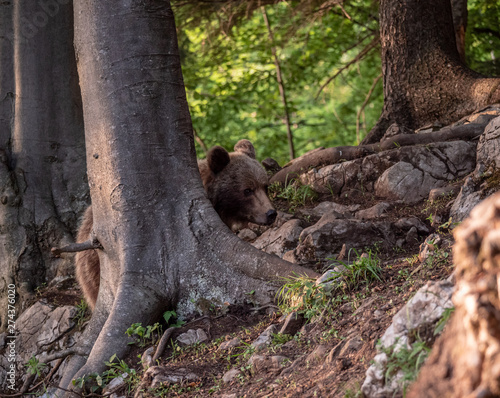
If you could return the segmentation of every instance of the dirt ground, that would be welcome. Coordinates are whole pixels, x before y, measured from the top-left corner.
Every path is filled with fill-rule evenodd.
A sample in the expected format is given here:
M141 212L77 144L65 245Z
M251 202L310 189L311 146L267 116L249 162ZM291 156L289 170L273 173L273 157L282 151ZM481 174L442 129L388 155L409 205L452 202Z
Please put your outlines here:
M165 384L153 391L145 391L142 397L301 397L362 397L360 390L366 371L376 352L377 342L390 324L393 316L427 281L444 279L453 272L451 249L452 239L450 231L440 223L447 221L448 203L452 198L432 204L425 201L416 206L397 205L383 219L396 220L402 217L414 216L424 222L432 232L439 232L444 243L438 255L427 261L421 262L417 259L420 245L426 237L422 235L415 243L401 247L386 248L382 245L360 249L371 250L380 259L381 281L361 282L350 290L336 291L323 316L308 322L299 333L292 337L276 337L272 344L257 354L262 355L279 355L287 358L285 369L253 371L246 363L253 352L249 346L268 325L282 323L282 315L277 307L271 306L256 310L252 303L220 309L214 309L213 313L178 329L172 337L191 329L203 329L209 338L208 342L186 347L170 343L158 363L173 370L186 369L198 376L198 380L173 384ZM38 298L59 305L80 303L80 296L76 283L67 285L63 291L50 289L42 290ZM352 336L357 336L362 343L330 363L325 362L325 356L339 343ZM148 345L143 347L135 346L125 362L140 375L143 371L138 358L146 349ZM228 351L219 350L220 343L239 336L241 343ZM221 378L231 368L241 369L241 373L232 382L225 384ZM323 346L324 355L314 361L305 358L319 346ZM123 386L114 397L134 396L135 392ZM319 271L324 271L328 264L319 263L312 266ZM373 200L366 200L361 207L366 209L377 202ZM278 202L277 207L287 211L286 202ZM318 201L307 206L315 206Z

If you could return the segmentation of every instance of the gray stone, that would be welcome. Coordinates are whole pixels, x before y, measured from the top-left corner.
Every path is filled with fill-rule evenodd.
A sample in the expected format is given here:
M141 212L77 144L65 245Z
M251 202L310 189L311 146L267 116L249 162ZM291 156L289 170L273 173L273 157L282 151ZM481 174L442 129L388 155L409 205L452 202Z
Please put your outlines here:
M253 231L247 228L244 228L246 229L242 229L238 234L238 237L243 240L246 241L252 241L257 238L257 234Z
M232 382L237 376L241 374L241 372L239 369L233 368L228 371L223 375L222 379L225 384L228 384Z
M284 253L296 247L301 233L303 229L302 226L302 221L297 219L293 219L288 221L279 228L272 228L265 232L252 243L253 246L268 253L277 255L277 256L282 257Z
M186 345L190 345L200 343L208 340L208 337L205 332L201 329L191 329L186 332L182 334L177 337L177 341L182 344Z
M267 327L252 344L252 345L257 351L262 349L269 345L272 341L272 335L277 333L278 328L277 325L272 324L268 328Z
M409 347L409 334L413 331L417 332L422 328L433 327L441 318L445 310L454 306L451 300L454 289L453 284L448 281L442 281L438 282L429 282L418 291L394 317L393 321L380 340L383 347L387 348L393 346L396 352L403 347ZM368 368L365 380L362 386L362 392L366 398L393 396L401 392L403 375L400 371L394 376L386 381L385 370L388 358L386 354L382 352L375 356L373 365Z
M53 343L61 340L65 333L72 329L75 324L72 318L76 315L77 309L72 306L54 307L38 301L21 314L16 323L16 328L20 333L17 340L17 346L20 348L17 354L20 356L22 363L26 363L32 356L53 349ZM61 347L55 347L56 349Z
M408 243L413 243L417 241L418 241L418 232L416 227L411 227L409 231L408 231L406 235L405 240Z
M254 373L265 371L270 372L278 372L291 363L288 357L280 356L269 356L254 354L249 359L248 363L251 367L251 372Z
M338 356L342 357L349 354L356 352L364 345L364 343L360 335L356 335L350 338L349 338L341 349Z
M283 325L279 333L282 334L295 335L299 331L306 321L303 315L296 312L292 312L287 316Z
M111 380L106 386L103 390L103 394L109 393L109 392L119 388L125 385L125 380L128 376L128 373L124 373L119 376Z
M337 253L342 249L344 243L347 249L355 248L359 249L381 241L386 245L394 246L395 240L395 236L390 222L374 221L364 221L353 219L335 219L326 214L314 225L303 230L300 236L300 242L296 249L295 254L301 262L324 260L326 258L335 258Z
M319 345L306 357L306 362L313 363L324 362L328 352L328 347L325 345Z
M367 209L357 211L355 217L358 219L373 219L382 217L386 211L387 212L391 207L391 204L387 202L380 202L375 205Z
M390 168L398 163L402 163L389 173L398 184L394 184L386 175L384 183L379 182L379 192L397 198L405 198L412 203L417 200L414 195L419 196L419 200L427 197L431 189L447 185L449 181L462 177L473 171L475 166L476 146L474 142L455 141L430 144L425 146L411 146L388 150L358 159L311 170L300 176L301 183L311 186L315 191L339 196L344 195L354 190L362 193L374 192L374 183ZM412 173L411 180L415 182L422 181L419 185L412 185L406 174L400 175L395 171Z
M350 205L348 206L328 201L322 202L312 209L309 210L307 209L300 211L304 215L308 215L316 217L321 217L328 213L336 213L342 216L349 218L355 211L359 209L360 205L358 204Z
M430 186L424 186L424 173L409 163L403 162L398 162L384 172L375 184L375 194L379 197L396 200L402 200L407 203L415 203L424 198L431 188Z
M232 348L240 346L242 343L240 338L236 337L228 341L221 343L218 349L218 350L223 351L232 349Z
M471 210L475 207L481 202L482 198L482 192L477 190L477 183L473 177L468 177L462 187L450 210L450 216L454 222L460 222L469 216Z
M445 198L445 199L450 197L454 195L459 191L460 187L456 185L448 185L448 186L437 188L432 189L429 194L428 200L432 203L438 200Z
M485 169L500 169L500 117L497 117L489 122L479 140L477 148L477 162L483 165Z
M407 230L408 231L413 227L415 227L419 233L429 233L429 230L427 226L419 219L415 217L407 217L409 218L404 218L400 219L394 223L394 226L403 230Z

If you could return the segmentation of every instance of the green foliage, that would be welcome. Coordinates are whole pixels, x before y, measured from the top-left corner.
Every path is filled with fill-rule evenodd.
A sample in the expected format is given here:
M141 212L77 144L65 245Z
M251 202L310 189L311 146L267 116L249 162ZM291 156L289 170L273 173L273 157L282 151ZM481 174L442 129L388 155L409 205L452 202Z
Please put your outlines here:
M305 319L310 319L320 314L330 303L332 295L331 291L326 288L324 284L316 284L314 279L301 276L293 276L288 278L284 278L285 283L278 293L278 304L282 313L286 314L295 311L304 315Z
M104 363L109 368L101 374L94 373L86 376L75 379L72 382L77 388L84 389L88 388L92 394L103 388L112 380L118 377L122 377L124 379L127 389L127 394L130 394L139 383L140 381L140 377L136 370L129 367L125 361L118 358L114 353L109 360Z
M81 299L80 303L76 306L77 312L73 318L76 321L78 326L80 327L84 324L87 319L87 314L88 306L87 302L83 299Z
M449 320L455 310L454 306L450 308L446 308L443 313L442 317L440 319L437 323L434 332L434 336L441 334Z
M268 189L269 195L272 199L278 198L286 200L289 205L289 210L292 214L298 206L300 207L318 200L318 195L310 186L301 184L297 180L284 186L277 182L270 185Z
M44 368L48 367L45 363L39 362L39 360L34 356L32 356L28 361L26 365L27 371L30 374L36 374L37 377L39 377Z
M359 62L346 69L317 96L319 89L326 81L360 53L372 40L378 32L377 13L377 2L367 0L344 3L346 13L353 16L350 20L339 9L309 17L299 12L287 1L266 7L275 40L271 44L261 11L255 12L228 32L217 29L224 21L225 15L219 14L202 24L188 24L193 17L176 8L178 24L182 66L194 128L207 147L218 144L230 149L240 138L247 138L254 142L258 158L273 157L281 163L289 161L285 126L283 122L284 112L279 93L271 47L276 46L287 93L297 156L316 147L352 144L356 142L356 122L357 114L374 80L380 73L380 55L377 46ZM363 135L377 122L382 108L382 85L380 81L360 119Z
M355 288L361 283L369 283L376 280L381 281L381 275L380 260L375 252L371 250L368 250L366 256L360 255L354 248L352 250L357 258L351 263L336 260L342 265L341 269L332 276L333 279L338 288L344 288L348 290L351 290Z
M272 344L277 346L282 345L293 339L293 336L288 334L276 333L274 334L272 334Z
M168 311L164 312L163 317L169 328L172 327L176 328L181 327L185 324L185 321L177 319L177 315L175 311ZM169 324L170 320L174 320L177 322L173 323L170 323Z
M162 333L162 326L158 323L144 327L143 328L142 323L134 323L124 332L129 336L137 336L137 342L131 342L128 344L133 344L138 343L139 347L143 347L149 344L155 344L159 339Z
M468 24L466 34L466 60L468 65L473 69L487 75L500 75L500 3L496 0L470 0L467 2L468 12Z
M399 382L402 387L403 392L405 393L406 389L416 378L421 367L425 361L431 349L419 338L409 348L405 345L399 347L398 342L389 347L378 346L388 357L385 374L386 384L390 384L390 379L394 377L400 370L404 376Z

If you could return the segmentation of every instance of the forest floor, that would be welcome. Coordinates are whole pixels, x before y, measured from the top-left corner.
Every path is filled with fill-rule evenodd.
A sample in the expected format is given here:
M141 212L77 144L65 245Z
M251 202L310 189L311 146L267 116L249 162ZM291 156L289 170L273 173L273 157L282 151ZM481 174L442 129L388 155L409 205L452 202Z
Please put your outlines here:
M421 286L432 280L443 280L453 272L451 245L453 239L449 229L431 224L437 219L447 220L449 209L445 204L454 198L448 198L434 203L423 201L416 205L398 205L388 212L383 220L394 220L411 216L419 218L432 232L439 232L444 245L425 261L418 261L419 247L426 237L421 237L412 245L387 249L378 244L364 249L375 260L380 272L380 280L360 280L354 285L337 290L326 302L313 304L312 308L316 315L296 336L274 335L272 343L260 352L254 352L251 344L269 325L283 323L282 313L287 311L286 305L266 307L256 311L251 303L214 310L213 314L206 316L179 329L172 337L191 329L203 328L209 338L208 342L182 347L175 343L168 346L158 363L174 372L180 369L194 373L198 379L174 384L165 383L155 389L143 393L141 397L216 397L232 398L249 397L362 397L360 390L367 369L376 353L377 342L391 323L393 317ZM124 370L135 370L135 375L128 378L128 384L117 391L115 397L135 396L143 369L139 359L149 345L135 346L121 368L117 368L109 375L120 374ZM56 293L49 288L39 296L57 305L79 303L78 288L74 286L70 291ZM286 357L286 368L252 368L247 362L253 354ZM325 359L329 352L341 342L354 338L357 344L330 362ZM229 383L222 382L223 375L232 368L240 369L240 374ZM239 337L241 342L230 350L219 350L221 343ZM276 204L280 210L287 211L288 203L279 200ZM367 208L378 202L371 198L361 205ZM313 265L320 272L327 268L327 263ZM309 356L315 350L320 353L317 357ZM296 208L295 213L300 219L301 210ZM308 207L317 205L317 201Z

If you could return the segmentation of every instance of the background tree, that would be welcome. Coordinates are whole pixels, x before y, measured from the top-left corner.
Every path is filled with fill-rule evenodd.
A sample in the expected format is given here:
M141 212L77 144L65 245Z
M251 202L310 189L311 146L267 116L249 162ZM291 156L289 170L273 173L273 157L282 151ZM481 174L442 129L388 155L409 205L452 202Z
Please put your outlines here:
M378 142L388 127L394 123L414 129L437 121L444 125L451 123L483 106L500 101L500 78L487 78L468 68L461 62L457 48L450 1L412 0L408 1L392 0L382 0L380 4L380 31L382 50L382 68L384 79L384 108L379 121L362 143Z
M3 2L0 6L0 240L0 303L7 309L7 284L16 284L18 313L23 309L23 303L34 294L35 289L57 277L72 274L72 263L70 259L56 259L50 255L50 246L72 242L78 216L88 203L88 191L85 174L84 134L80 95L73 46L73 17L71 4L65 1L45 3L32 0L21 0L14 2ZM5 330L7 310L1 313L0 330Z

